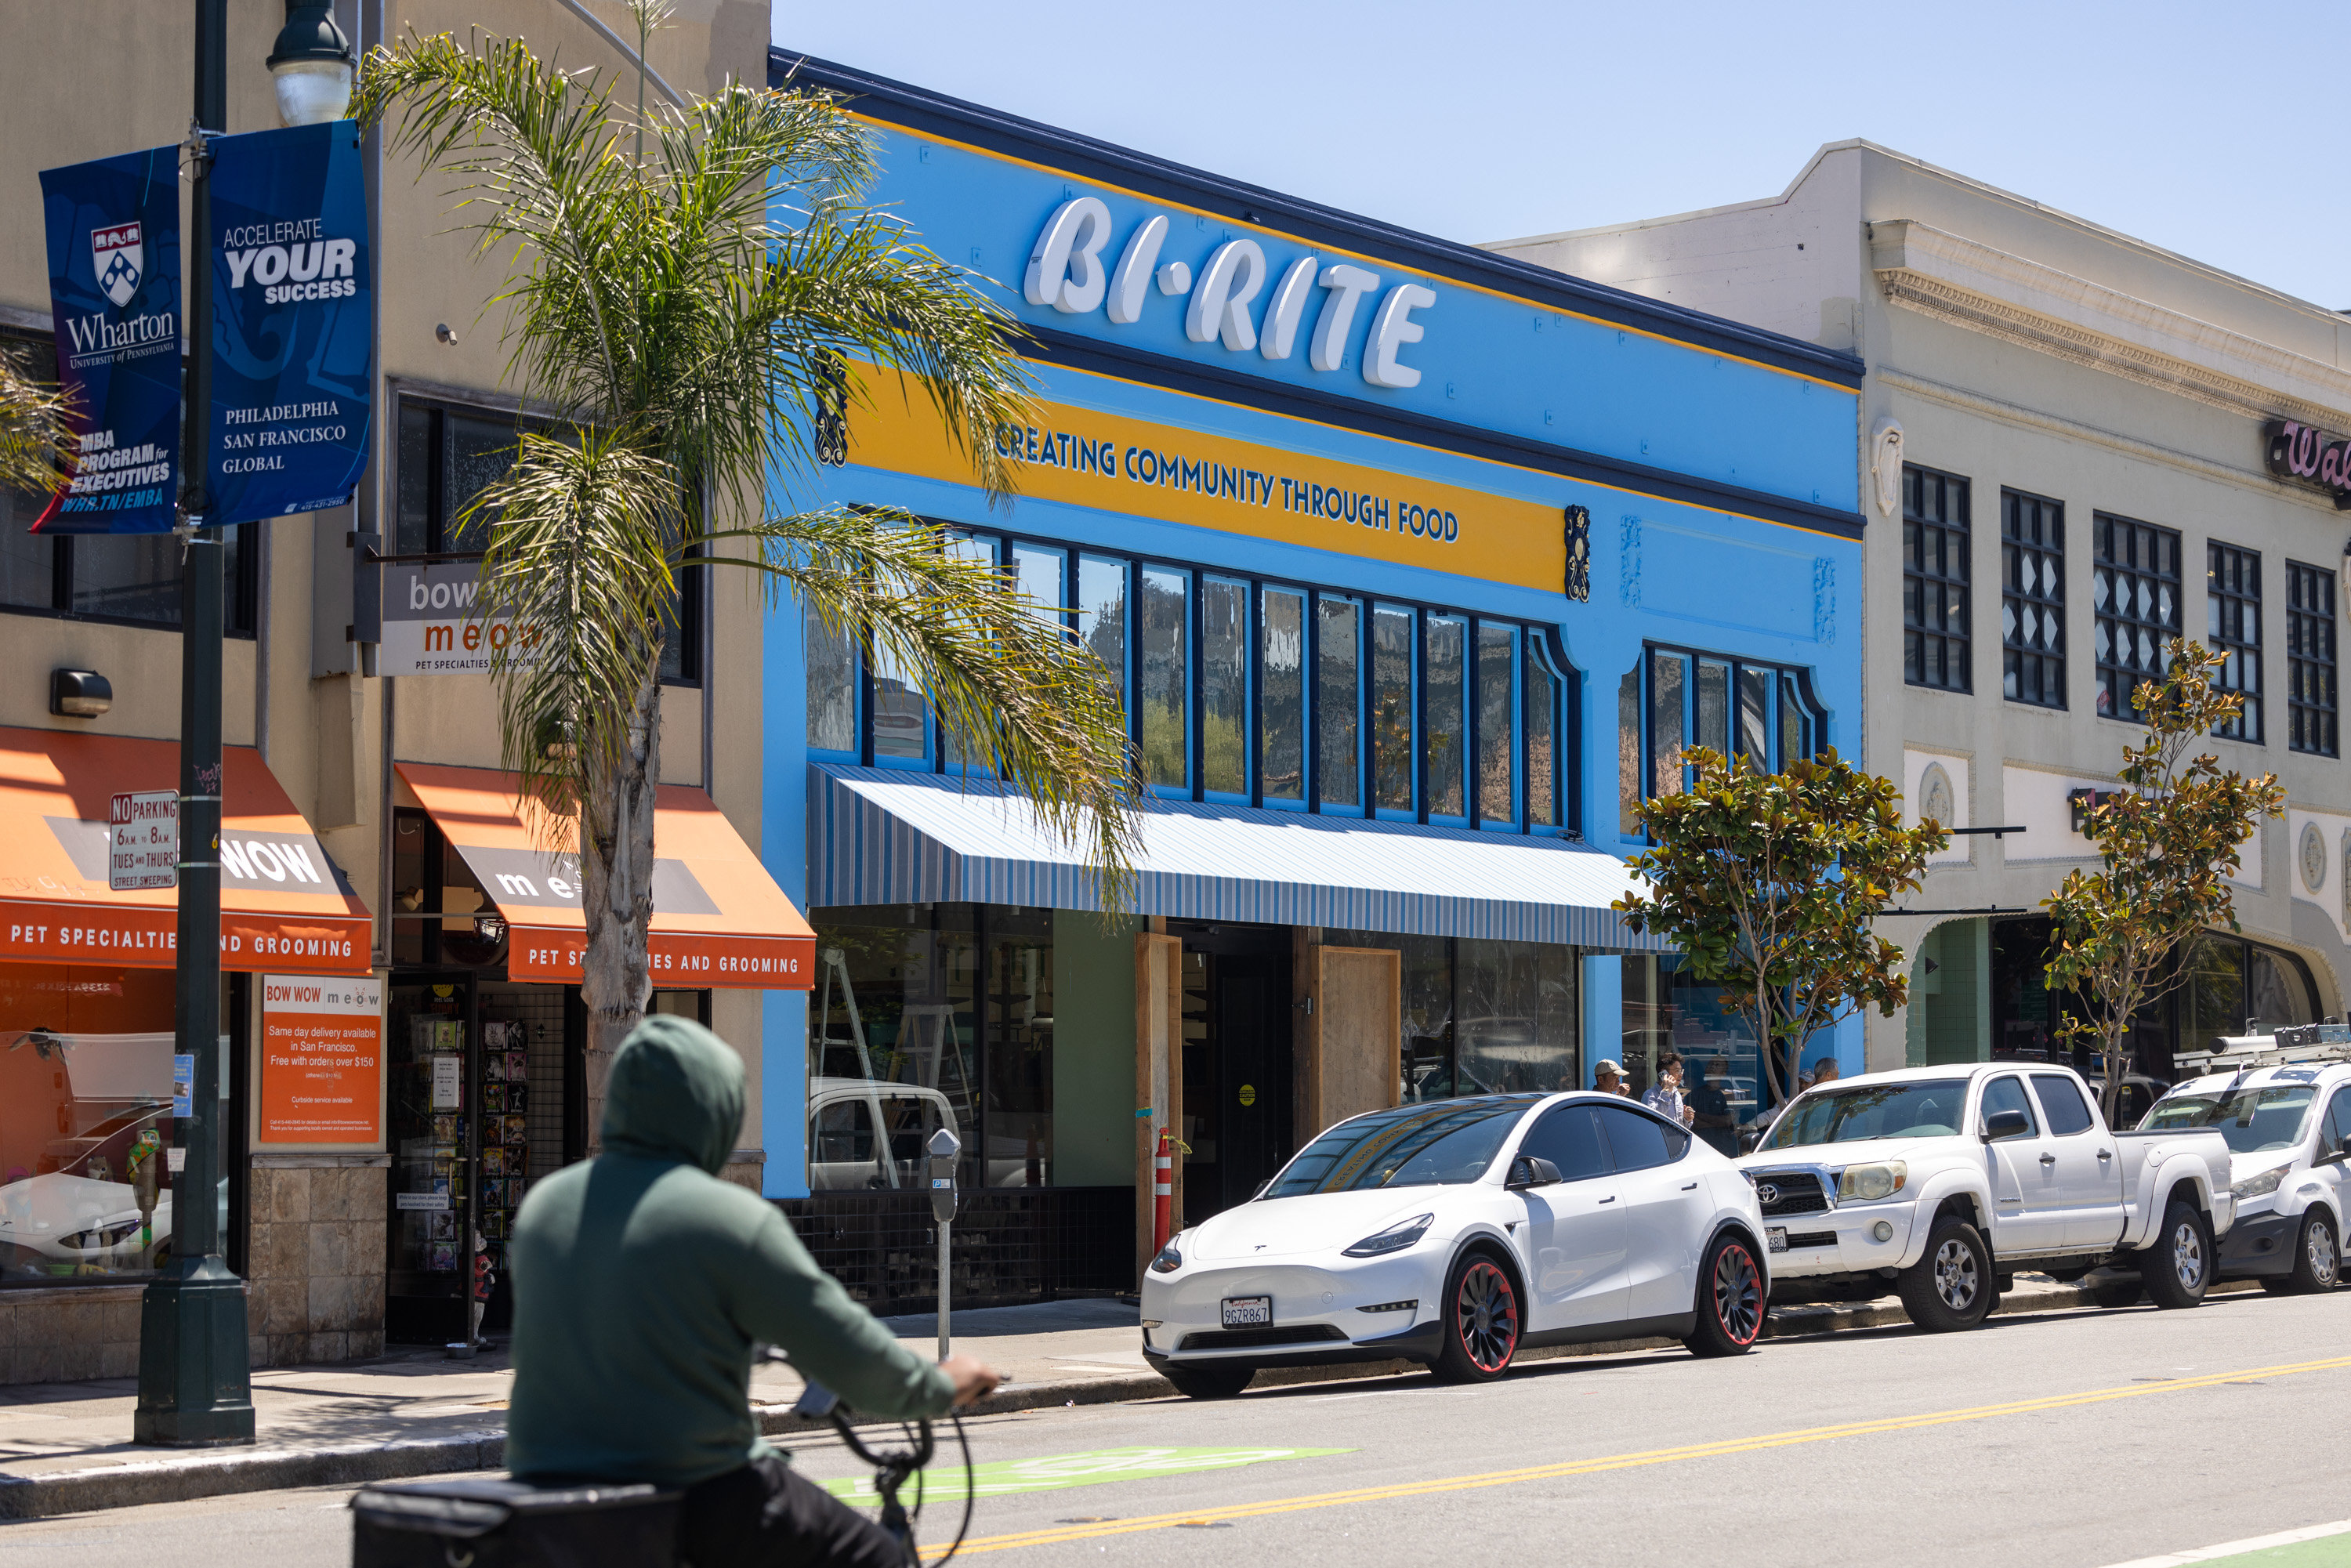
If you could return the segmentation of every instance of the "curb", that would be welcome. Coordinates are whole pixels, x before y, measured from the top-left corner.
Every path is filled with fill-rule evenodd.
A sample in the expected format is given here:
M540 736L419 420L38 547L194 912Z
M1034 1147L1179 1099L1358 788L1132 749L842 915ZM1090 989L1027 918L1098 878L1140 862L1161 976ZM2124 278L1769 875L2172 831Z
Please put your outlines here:
M408 1479L501 1468L505 1450L504 1430L492 1427L432 1438L196 1453L30 1476L0 1475L0 1520L26 1520L258 1491ZM967 1412L979 1416L1174 1397L1173 1386L1154 1373L1081 1382L1010 1385ZM1854 1304L1806 1304L1774 1309L1766 1320L1762 1338L1792 1339L1907 1324L1909 1318L1896 1301ZM1386 1377L1420 1370L1418 1363L1399 1361L1270 1369L1259 1374L1252 1389ZM2019 1287L2001 1295L1993 1312L2011 1316L2092 1306L2087 1287L2052 1285ZM1531 1348L1517 1358L1521 1362L1632 1354L1674 1347L1677 1340L1651 1337ZM763 1437L828 1430L827 1424L792 1416L786 1406L768 1406L754 1410ZM2257 1287L2244 1281L2214 1286L2211 1294L2233 1293Z

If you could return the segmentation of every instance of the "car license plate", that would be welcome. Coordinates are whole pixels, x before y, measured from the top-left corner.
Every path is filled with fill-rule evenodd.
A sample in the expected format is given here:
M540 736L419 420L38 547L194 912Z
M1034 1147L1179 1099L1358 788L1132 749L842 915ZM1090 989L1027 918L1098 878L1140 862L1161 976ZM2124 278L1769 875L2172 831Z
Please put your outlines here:
M1767 1248L1771 1253L1782 1253L1788 1250L1787 1229L1783 1227L1767 1227L1766 1231Z
M1270 1296L1225 1299L1222 1302L1222 1324L1227 1328L1270 1324L1271 1321L1271 1301Z

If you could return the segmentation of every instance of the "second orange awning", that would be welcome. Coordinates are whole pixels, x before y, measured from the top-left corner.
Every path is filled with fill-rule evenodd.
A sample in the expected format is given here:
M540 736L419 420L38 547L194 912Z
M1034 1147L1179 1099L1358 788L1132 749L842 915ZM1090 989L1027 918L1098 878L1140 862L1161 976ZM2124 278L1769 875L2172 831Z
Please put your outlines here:
M705 792L684 786L660 786L656 794L653 911L649 946L654 986L687 988L807 989L812 986L814 935L810 926ZM517 800L516 775L497 770L398 762L396 768L509 926L507 973L511 979L577 984L582 976L586 932L573 821L549 817Z

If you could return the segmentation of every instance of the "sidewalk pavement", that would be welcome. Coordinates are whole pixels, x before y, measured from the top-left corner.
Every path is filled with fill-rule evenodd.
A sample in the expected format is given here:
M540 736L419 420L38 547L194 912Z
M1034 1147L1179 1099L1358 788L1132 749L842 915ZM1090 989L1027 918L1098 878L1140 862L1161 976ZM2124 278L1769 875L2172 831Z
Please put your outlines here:
M397 1352L371 1361L258 1371L252 1379L259 1441L252 1448L172 1451L131 1445L135 1379L0 1386L0 1520L31 1518L286 1488L363 1482L503 1468L505 1408L513 1375L504 1343L470 1361L450 1361L441 1350ZM976 1414L1168 1397L1174 1390L1143 1361L1134 1304L1097 1299L955 1312L954 1349L992 1364L1008 1381ZM1902 1324L1907 1317L1893 1297L1862 1304L1775 1307L1765 1337L1815 1334ZM802 1384L788 1365L756 1367L751 1394L764 1433L807 1430L789 1412ZM1995 1310L2011 1315L2089 1307L2087 1291L2023 1275ZM1388 1376L1419 1370L1405 1362L1260 1372L1254 1386ZM1526 1350L1520 1361L1680 1350L1672 1340L1642 1339ZM926 1315L883 1320L911 1349L935 1354L935 1320Z

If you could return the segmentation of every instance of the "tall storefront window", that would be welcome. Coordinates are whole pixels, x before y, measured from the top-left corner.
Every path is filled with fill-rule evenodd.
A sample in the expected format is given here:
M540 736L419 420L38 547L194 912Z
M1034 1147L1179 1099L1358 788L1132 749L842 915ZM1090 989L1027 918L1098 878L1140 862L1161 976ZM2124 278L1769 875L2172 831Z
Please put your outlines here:
M1373 612L1370 684L1370 719L1375 805L1384 813L1410 813L1414 799L1413 768L1417 751L1412 697L1413 614L1407 608L1379 604Z
M1328 929L1322 938L1328 946L1397 951L1400 955L1401 1038L1399 1043L1400 1099L1408 1102L1493 1092L1549 1092L1579 1086L1586 1075L1582 1041L1579 949L1548 944Z
M993 907L984 913L987 952L986 1103L987 1180L990 1186L1036 1187L1052 1185L1055 1016L1052 911Z
M167 969L0 964L0 1284L53 1284L151 1275L170 1260L179 1149L173 1096L186 1085L174 1067L174 974ZM226 1180L212 1200L220 1206L226 1238ZM233 977L224 977L225 1010L234 993Z
M1204 790L1213 796L1245 798L1248 792L1249 584L1227 579L1204 577L1201 583L1201 761Z
M1269 588L1263 595L1263 630L1261 722L1263 794L1268 801L1302 804L1306 799L1305 743L1306 720L1304 595Z
M1698 979L1679 956L1635 956L1622 959L1622 1035L1619 1060L1634 1094L1645 1094L1657 1081L1659 1066L1669 1055L1682 1062L1685 1100L1693 1113L1693 1129L1708 1145L1728 1155L1737 1155L1740 1131L1770 1116L1774 1102L1751 1029L1729 1004L1725 988ZM1808 1048L1802 1063L1808 1067L1817 1051Z
M1515 684L1517 635L1514 628L1482 622L1478 628L1479 752L1479 796L1481 819L1508 824L1517 820L1516 767L1518 757L1514 721L1517 710Z
M1325 806L1357 807L1362 801L1359 733L1360 605L1352 601L1323 595L1318 598L1318 676L1316 727L1319 738L1319 797Z
M988 934L984 982L982 947L988 910L972 904L940 904L816 910L818 976L810 1001L809 1181L812 1191L914 1190L923 1182L924 1143L942 1124L953 1128L963 1144L957 1180L964 1185L1027 1185L1031 1146L1036 1147L1040 1185L1050 1180L1051 1152L1050 1051L1052 1009L1050 934L1040 950L1035 931L1019 925ZM999 1060L987 1056L985 1036L1005 1047Z
M1431 615L1426 619L1427 798L1431 818L1459 819L1466 817L1465 780L1467 765L1467 622L1459 618Z
M1961 692L1972 691L1970 484L1966 479L1906 465L1903 471L1905 672L1907 684Z
M2208 639L2212 649L2225 656L2212 681L2217 687L2240 694L2243 703L2237 717L2214 727L2213 734L2260 743L2264 739L2262 668L2262 579L2260 552L2208 540Z
M1143 573L1139 685L1140 743L1146 782L1178 792L1188 788L1187 660L1188 578L1180 572L1147 568Z

